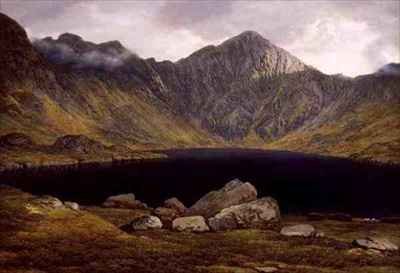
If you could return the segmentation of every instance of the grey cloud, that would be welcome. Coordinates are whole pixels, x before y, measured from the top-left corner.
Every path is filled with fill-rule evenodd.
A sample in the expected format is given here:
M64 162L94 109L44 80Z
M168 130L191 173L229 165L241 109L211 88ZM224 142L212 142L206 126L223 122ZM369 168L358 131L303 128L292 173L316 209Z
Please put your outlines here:
M119 52L115 50L108 50L107 52L103 52L95 49L80 53L75 51L68 45L64 43L58 42L50 42L46 40L34 40L33 44L35 48L53 62L60 64L68 64L80 68L88 67L110 71L118 67L123 65L128 58L133 56L135 54L128 51Z
M233 1L228 1L221 0L219 1L171 1L165 2L159 10L159 21L169 26L176 27L190 27L194 24L201 24L211 19L209 18L222 18L232 12Z

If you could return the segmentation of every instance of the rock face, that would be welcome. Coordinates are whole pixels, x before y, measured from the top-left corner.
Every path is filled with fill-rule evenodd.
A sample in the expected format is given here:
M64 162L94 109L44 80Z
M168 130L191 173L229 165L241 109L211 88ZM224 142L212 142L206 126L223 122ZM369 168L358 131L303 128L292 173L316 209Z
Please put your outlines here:
M133 221L132 221L131 225L132 229L138 231L143 230L154 229L158 229L162 228L162 224L159 218L154 216L150 216L146 215L147 216L140 217L140 218Z
M173 230L179 231L200 232L204 232L209 231L209 228L206 223L204 217L200 216L191 216L187 217L182 217L178 218L173 221L172 226Z
M187 208L186 208L184 204L175 197L171 198L170 198L166 200L165 200L164 204L165 208L169 208L174 210L179 214L184 214Z
M271 223L280 219L280 214L279 207L277 203L274 199L267 197L269 198L262 198L251 202L238 205L234 206L224 209L213 217L208 220L209 225L212 230L216 231L223 230L227 230L241 228L257 228L264 227Z
M385 238L368 237L363 239L358 239L354 241L353 242L354 245L364 248L382 251L397 251L399 247L387 239Z
M147 208L146 204L145 204L140 201L135 199L135 195L131 193L127 193L129 194L122 194L114 196L110 196L103 204L104 207L115 208L120 208L139 209L143 209Z
M317 234L317 232L313 226L308 224L301 224L292 226L284 227L283 227L280 233L285 236L290 236L290 237L294 236L303 237L309 237L316 236Z
M257 196L257 191L254 186L247 182L245 183L237 179L235 179L225 185L224 187L217 191L210 192L204 196L199 200L191 207L187 210L186 215L201 215L207 218L212 217L223 209L228 208L232 206L256 200Z

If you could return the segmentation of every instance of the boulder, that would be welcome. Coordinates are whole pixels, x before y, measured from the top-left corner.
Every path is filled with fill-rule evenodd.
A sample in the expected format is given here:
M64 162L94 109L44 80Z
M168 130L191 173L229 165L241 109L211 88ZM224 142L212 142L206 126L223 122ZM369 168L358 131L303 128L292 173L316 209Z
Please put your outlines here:
M71 202L65 201L67 202L64 202L65 207L69 208L73 210L79 210L79 204L75 202Z
M280 232L280 233L285 236L291 236L308 237L312 237L317 235L317 232L313 226L308 224L300 224L298 225L283 227Z
M247 182L245 183L237 179L235 179L225 185L221 190L215 191L210 192L204 196L199 200L191 207L187 210L186 215L201 215L208 218L212 217L223 209L236 205L249 202L256 200L257 196L257 191L253 185Z
M359 239L353 241L353 245L363 248L368 249L372 249L382 251L396 251L398 250L398 246L393 243L386 238L368 237L367 238Z
M135 199L135 195L131 193L127 193L129 194L122 194L108 197L106 201L103 204L104 207L113 208L122 208L139 209L143 209L147 208L147 205L138 200Z
M165 199L164 206L166 208L173 209L176 211L181 215L185 213L186 209L187 209L184 204L175 197L171 198L170 198L166 200Z
M159 207L155 209L153 213L158 217L159 217L165 227L170 228L172 227L172 221L178 217L179 216L177 211L174 209L162 207Z
M158 229L162 228L162 223L160 219L158 217L154 216L146 215L147 216L143 216L131 222L131 226L133 230L139 231L141 230Z
M229 207L224 209L213 217L208 219L208 222L211 229L215 231L223 230L227 230L241 228L256 228L263 227L274 221L279 221L280 217L280 213L278 204L273 198L267 197L268 198L263 198L250 202L242 204Z
M209 228L206 223L204 217L200 216L190 216L186 217L183 217L177 218L172 222L172 226L173 230L181 231L200 232L204 232L209 231Z

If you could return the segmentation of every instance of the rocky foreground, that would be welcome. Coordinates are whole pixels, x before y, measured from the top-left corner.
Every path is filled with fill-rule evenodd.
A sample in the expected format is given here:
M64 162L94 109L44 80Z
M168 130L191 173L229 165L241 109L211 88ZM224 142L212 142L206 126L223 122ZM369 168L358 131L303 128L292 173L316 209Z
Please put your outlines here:
M280 215L278 203L271 197L257 197L257 191L251 184L235 180L230 182L221 189L208 193L188 209L176 198L167 199L160 207L152 209L130 193L109 197L101 206L85 207L73 202L63 201L51 196L35 196L7 186L0 186L0 272L41 272L233 272L332 273L400 272L400 255L398 248L400 241L400 229L395 217L383 222L377 219L355 219L345 214L310 214L308 218Z

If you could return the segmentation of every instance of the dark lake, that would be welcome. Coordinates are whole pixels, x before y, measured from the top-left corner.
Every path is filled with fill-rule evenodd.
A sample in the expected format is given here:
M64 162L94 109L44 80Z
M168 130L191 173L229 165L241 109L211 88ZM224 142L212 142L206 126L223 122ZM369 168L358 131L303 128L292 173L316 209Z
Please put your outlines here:
M232 179L236 178L253 183L258 190L260 196L271 196L277 199L284 213L305 213L310 211L333 212L346 212L361 216L377 217L387 215L400 215L400 166L357 162L346 159L307 155L298 153L244 149L191 149L189 150L173 150L163 151L170 156L166 159L116 162L107 164L84 164L66 167L53 167L19 170L0 174L0 181L36 194L47 194L89 205L101 204L107 196L119 193L133 192L141 200L154 207L159 205L167 198L175 196L189 206L209 191L219 188Z

